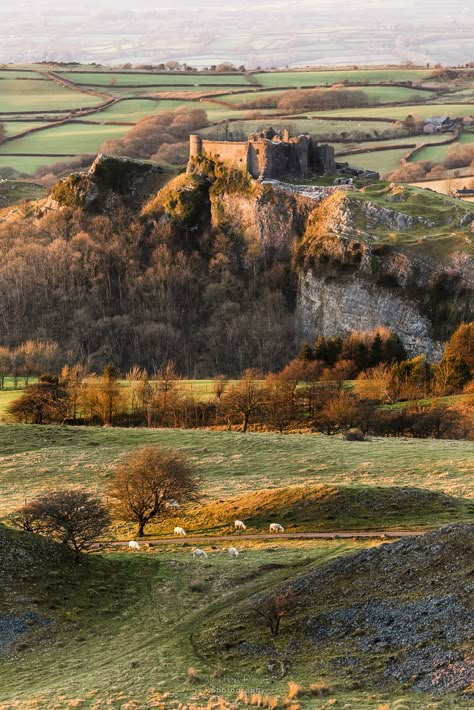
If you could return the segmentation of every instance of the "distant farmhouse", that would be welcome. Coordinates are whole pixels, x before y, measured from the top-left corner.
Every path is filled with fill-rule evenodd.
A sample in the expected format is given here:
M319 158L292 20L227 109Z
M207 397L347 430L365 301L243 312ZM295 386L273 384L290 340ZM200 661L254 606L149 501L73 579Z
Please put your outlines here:
M335 160L333 146L320 144L309 135L290 137L288 129L279 134L272 128L268 128L261 132L250 134L247 141L237 142L206 140L197 135L190 135L190 158L201 156L218 159L239 168L247 170L254 179L280 179L286 177L304 178L312 176L337 175L338 167Z
M423 130L425 134L432 134L443 133L447 132L452 131L454 125L454 121L450 117L446 116L434 116L427 118L424 122L424 126Z

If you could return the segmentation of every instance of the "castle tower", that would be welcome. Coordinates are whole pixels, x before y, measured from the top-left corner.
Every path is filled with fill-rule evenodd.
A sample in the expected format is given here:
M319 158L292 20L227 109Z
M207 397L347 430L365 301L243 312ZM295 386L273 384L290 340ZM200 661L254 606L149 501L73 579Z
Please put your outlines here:
M289 129L284 129L282 137L282 141L286 143L288 143L290 138L290 134Z
M192 134L190 137L190 158L197 157L202 155L202 139L199 135Z

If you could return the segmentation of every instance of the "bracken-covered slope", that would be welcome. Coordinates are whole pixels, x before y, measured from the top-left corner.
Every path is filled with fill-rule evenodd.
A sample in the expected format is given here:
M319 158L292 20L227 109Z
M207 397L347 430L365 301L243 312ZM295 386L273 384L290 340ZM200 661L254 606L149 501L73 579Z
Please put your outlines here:
M281 634L273 639L257 614L268 594L254 597L210 627L201 630L200 643L221 652L224 662L279 659L289 667L293 676L306 678L309 673L335 675L346 687L361 688L407 689L435 694L455 693L466 700L474 690L474 656L472 642L474 631L474 525L451 525L420 537L383 545L342 558L314 570L269 593L284 593L291 589L293 601L283 621ZM235 625L236 617L243 618L243 623Z

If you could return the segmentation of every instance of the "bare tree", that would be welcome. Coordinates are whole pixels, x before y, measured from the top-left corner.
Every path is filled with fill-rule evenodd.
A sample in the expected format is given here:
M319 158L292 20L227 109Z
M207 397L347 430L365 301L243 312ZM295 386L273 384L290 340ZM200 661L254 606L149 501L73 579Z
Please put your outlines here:
M282 619L290 614L295 605L295 594L291 588L284 592L278 593L272 593L264 597L259 599L255 607L255 615L257 622L261 623L269 629L272 636L277 636L279 633Z
M109 494L113 501L114 510L117 517L125 521L137 523L137 536L143 538L145 526L152 520L159 517L167 510L167 501L176 500L181 503L196 499L199 483L191 466L178 451L152 445L135 450L122 462L117 467L115 476L109 487Z
M246 369L240 380L233 386L228 389L222 400L225 408L230 417L237 415L242 416L242 431L247 432L251 417L264 405L267 399L267 392L261 381L262 377L261 373L253 369Z
M24 529L50 536L68 546L74 551L75 561L79 562L81 552L86 548L109 527L111 520L108 512L103 504L89 493L76 490L60 490L50 492L25 506L18 514L17 524Z

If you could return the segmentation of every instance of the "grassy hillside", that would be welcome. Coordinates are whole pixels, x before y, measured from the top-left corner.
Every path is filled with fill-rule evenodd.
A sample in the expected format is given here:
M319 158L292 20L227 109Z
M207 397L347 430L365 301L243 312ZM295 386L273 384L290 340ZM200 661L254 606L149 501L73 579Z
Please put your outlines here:
M23 533L13 533L0 526L0 568L2 572L1 615L4 643L8 629L8 647L1 648L0 699L3 710L26 709L55 710L120 708L130 710L158 707L169 710L181 702L206 707L210 696L221 696L220 709L226 710L242 689L278 698L277 705L282 708L289 681L300 678L301 670L294 656L283 679L268 671L259 654L245 658L219 652L208 636L241 604L302 575L317 575L317 569L346 554L375 546L351 541L288 542L278 547L264 543L242 544L239 560L230 560L223 545L211 550L207 561L192 560L190 547L182 543L161 552L152 547L148 552L89 555L80 566L72 565L60 547ZM305 673L305 681L324 682L330 689L330 706L374 710L378 703L388 703L403 698L411 710L428 709L430 698L401 688L352 687L338 670L322 671L320 662ZM315 710L322 703L309 696L298 698L302 710ZM188 682L188 668L195 668L196 682ZM456 708L469 707L458 693ZM241 624L235 625L228 639L237 631L246 635ZM243 698L234 707L239 710L247 706Z
M336 687L343 685L365 688L374 684L385 690L399 688L432 693L437 697L452 693L441 707L460 707L472 700L474 661L469 640L474 629L472 586L472 547L474 543L474 526L450 526L422 537L386 545L332 562L321 568L316 568L279 587L276 593L292 592L292 602L282 623L282 634L272 638L258 612L265 603L265 594L255 596L235 609L225 611L195 634L196 643L207 650L206 659L218 651L229 670L263 668L274 659L279 659L290 668L297 681L306 688L314 675L324 676L327 688L331 687L331 677L337 676Z
M48 488L69 485L83 486L101 495L117 461L135 447L153 443L179 448L194 462L198 473L203 476L204 501L220 500L258 490L285 487L299 484L337 486L397 486L422 488L460 497L473 498L472 479L474 471L474 442L455 441L379 439L365 442L347 442L338 438L310 435L247 434L193 430L160 430L105 428L81 428L50 426L39 427L18 425L0 426L0 441L2 452L0 463L0 516L5 516L17 508L24 500Z
M453 520L474 522L474 501L455 498L441 493L406 487L306 485L259 490L223 500L219 499L199 506L193 506L182 512L178 511L176 517L150 526L147 531L150 536L172 534L175 524L182 525L189 534L235 534L234 523L236 519L245 521L248 533L268 532L269 523L278 522L284 526L286 532L352 530L419 529L447 524ZM116 530L123 536L133 534L134 526L117 526Z
M0 685L1 709L71 710L78 707L85 710L160 708L170 710L180 702L210 708L209 697L221 696L220 710L228 710L242 689L249 694L247 703L243 694L233 707L239 710L249 706L253 691L277 699L272 706L282 708L290 680L314 684L330 693L323 699L298 692L301 710L335 706L361 710L374 710L378 707L417 710L449 708L423 693L410 692L406 685L375 687L356 667L353 672L330 662L352 648L358 637L354 633L331 649L326 645L308 651L308 642L303 637L297 653L289 645L292 627L301 639L299 629L284 620L282 637L274 643L259 625L247 626L246 611L265 593L298 579L306 602L306 616L313 618L337 605L349 606L378 592L378 597L390 597L396 605L407 589L407 581L387 588L402 571L399 555L390 556L393 570L385 585L380 585L380 561L396 543L381 546L350 541L268 543L241 544L239 559L230 560L223 545L206 548L210 557L206 561L193 560L190 547L180 542L171 549L88 555L81 565L72 565L61 547L27 534L11 532L0 526L0 568L2 579L0 622L2 626ZM461 548L445 547L445 567L460 586L463 582L467 559ZM388 655L376 649L376 642L370 637L375 652L364 656L377 671ZM411 592L419 600L432 571L424 568ZM283 660L284 676L269 669L268 654ZM459 692L451 698L457 708L469 708L469 701ZM349 584L362 563L366 580L362 585ZM250 645L248 655L233 646L237 636ZM224 648L215 646L225 626L228 641ZM437 586L436 593L441 596L448 584L448 577ZM321 579L327 580L324 595L317 592ZM188 668L195 669L195 682L188 681ZM346 555L367 549L364 557ZM341 587L341 569L349 570ZM403 570L414 557L404 556ZM311 580L311 594L303 580Z

